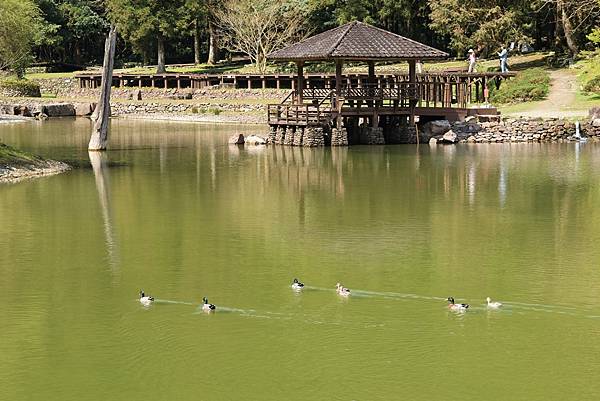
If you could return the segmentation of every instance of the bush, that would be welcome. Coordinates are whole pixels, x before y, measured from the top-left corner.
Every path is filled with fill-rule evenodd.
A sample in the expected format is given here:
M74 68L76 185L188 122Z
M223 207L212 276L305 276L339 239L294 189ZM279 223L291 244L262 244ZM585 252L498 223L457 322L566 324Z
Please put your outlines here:
M541 68L533 68L520 72L515 78L503 82L499 91L492 87L490 91L490 99L492 103L501 104L541 100L548 95L550 83L549 73Z
M41 97L40 85L38 83L26 80L27 79L0 79L0 95L4 96L13 97Z
M584 92L589 93L591 93L600 94L600 75L594 77L587 82L584 87Z

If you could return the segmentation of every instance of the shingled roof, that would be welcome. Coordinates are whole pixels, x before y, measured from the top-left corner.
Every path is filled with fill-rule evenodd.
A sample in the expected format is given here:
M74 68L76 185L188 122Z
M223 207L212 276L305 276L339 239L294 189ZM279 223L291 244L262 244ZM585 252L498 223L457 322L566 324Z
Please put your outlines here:
M367 61L386 60L422 60L443 59L448 57L447 53L404 37L361 22L355 21L316 35L269 54L268 58L275 61L294 61L313 60L318 61L339 59L348 60L363 60Z

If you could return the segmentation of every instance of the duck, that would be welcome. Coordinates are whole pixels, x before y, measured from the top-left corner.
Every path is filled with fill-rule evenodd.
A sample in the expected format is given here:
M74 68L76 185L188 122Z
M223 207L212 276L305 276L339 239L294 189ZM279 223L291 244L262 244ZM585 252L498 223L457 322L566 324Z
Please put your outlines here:
M202 310L206 312L210 312L215 310L216 308L217 307L213 304L211 304L209 303L207 298L205 297L203 297L203 303Z
M447 298L447 300L449 303L448 307L450 310L457 311L466 311L469 307L469 305L467 304L462 303L460 304L456 304L454 298L452 297Z
M304 286L304 284L300 282L299 281L297 278L294 278L292 285L291 284L292 289L297 290L301 290Z
M345 296L349 296L350 294L350 289L344 287L339 283L337 283L336 286L336 292L340 295Z
M498 302L492 302L490 297L487 297L486 299L487 303L487 307L490 308L496 309L502 307L502 303Z
M145 295L144 291L142 290L141 289L139 294L140 296L139 300L142 305L147 306L148 306L154 301L154 297L153 297L149 295Z

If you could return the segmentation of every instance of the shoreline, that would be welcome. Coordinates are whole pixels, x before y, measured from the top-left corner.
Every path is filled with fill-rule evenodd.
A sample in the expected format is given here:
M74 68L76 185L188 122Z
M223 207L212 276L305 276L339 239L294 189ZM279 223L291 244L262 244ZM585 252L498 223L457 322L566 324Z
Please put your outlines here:
M0 166L0 184L11 184L34 178L46 177L66 172L72 170L72 167L65 163L52 160L45 160L37 164L34 164L19 166L8 165Z
M14 183L33 178L53 175L72 170L71 166L63 162L46 159L24 152L7 145L0 143L0 184Z
M111 117L117 119L163 121L197 123L214 124L250 124L258 126L261 125L267 125L267 122L263 118L256 116L249 116L242 114L238 116L209 116L189 114L163 113L125 113L123 114L117 114Z

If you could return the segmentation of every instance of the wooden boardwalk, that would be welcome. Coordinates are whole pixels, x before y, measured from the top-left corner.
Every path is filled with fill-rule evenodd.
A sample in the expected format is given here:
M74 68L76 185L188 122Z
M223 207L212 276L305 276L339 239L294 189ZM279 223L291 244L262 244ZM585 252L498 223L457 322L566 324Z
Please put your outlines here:
M148 74L113 73L113 87L131 88L200 89L217 85L229 86L240 89L296 89L297 74L190 74L182 73ZM429 72L425 74L417 74L417 79L427 82L481 82L484 86L487 81L514 76L514 73L480 73L470 74L463 72ZM332 73L309 73L304 75L305 88L325 88L334 89L336 85L336 76ZM101 73L81 73L75 75L80 88L99 88L101 81ZM383 73L375 76L380 87L389 87L398 82L406 82L410 79L408 74ZM346 74L342 76L343 85L350 87L366 87L369 78L368 74L357 74Z

